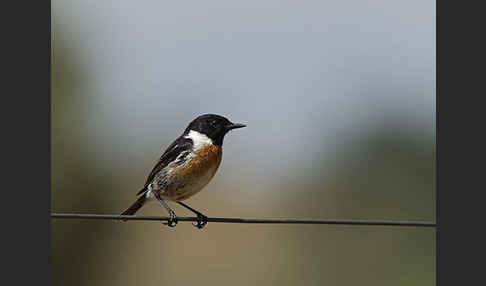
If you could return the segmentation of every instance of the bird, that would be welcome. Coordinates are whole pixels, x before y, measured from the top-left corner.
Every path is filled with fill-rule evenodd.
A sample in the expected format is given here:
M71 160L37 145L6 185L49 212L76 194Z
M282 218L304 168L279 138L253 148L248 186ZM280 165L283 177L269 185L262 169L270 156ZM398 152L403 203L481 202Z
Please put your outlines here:
M208 184L214 176L222 160L222 148L224 136L231 130L247 126L245 124L233 123L223 116L214 114L203 114L192 120L181 135L167 147L149 174L143 188L137 193L138 199L120 215L133 215L148 202L157 202L169 212L168 222L164 224L174 228L177 224L177 216L167 203L167 201L175 202L195 213L197 217L195 226L201 230L207 223L207 216L182 202L196 194Z

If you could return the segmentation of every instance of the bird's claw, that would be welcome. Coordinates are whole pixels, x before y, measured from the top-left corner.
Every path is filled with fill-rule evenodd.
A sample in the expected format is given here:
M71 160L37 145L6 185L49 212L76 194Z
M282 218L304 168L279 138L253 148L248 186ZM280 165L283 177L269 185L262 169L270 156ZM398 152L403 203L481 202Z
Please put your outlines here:
M194 224L192 225L198 228L198 229L202 229L207 223L208 222L207 219L208 219L205 215L199 214L197 214L197 224L192 223Z
M170 212L169 214L170 216L167 222L162 223L170 227L175 227L177 225L178 221L177 217L174 212Z

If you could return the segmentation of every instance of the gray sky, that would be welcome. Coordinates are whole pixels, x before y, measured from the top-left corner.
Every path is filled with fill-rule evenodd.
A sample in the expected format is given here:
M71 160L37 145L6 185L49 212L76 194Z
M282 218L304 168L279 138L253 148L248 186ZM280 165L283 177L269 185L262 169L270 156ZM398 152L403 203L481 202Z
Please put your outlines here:
M435 124L435 1L119 1L64 1L53 1L52 35L54 60L58 43L62 41L84 67L84 83L74 91L87 100L79 103L73 112L84 116L82 121L74 121L77 128L83 131L87 141L100 143L91 150L101 159L108 159L113 154L105 151L114 149L150 158L154 157L180 134L190 120L201 113L216 113L228 116L231 120L248 124L248 128L232 132L225 141L225 168L257 163L277 176L284 176L290 165L303 166L318 157L325 158L364 129L388 124L390 120L397 120L399 125L414 130L416 137L433 137ZM253 176L260 171L247 167L243 172Z

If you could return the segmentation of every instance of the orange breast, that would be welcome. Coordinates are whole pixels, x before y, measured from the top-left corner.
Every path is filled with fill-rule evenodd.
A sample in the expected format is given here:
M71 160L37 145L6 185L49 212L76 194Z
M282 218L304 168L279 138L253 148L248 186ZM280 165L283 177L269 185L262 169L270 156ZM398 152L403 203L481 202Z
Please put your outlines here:
M221 162L222 156L222 147L210 144L204 145L194 152L185 164L177 168L172 175L174 176L173 181L177 183L168 188L163 194L164 197L170 200L177 201L185 200L200 191L203 187L207 185L214 176Z

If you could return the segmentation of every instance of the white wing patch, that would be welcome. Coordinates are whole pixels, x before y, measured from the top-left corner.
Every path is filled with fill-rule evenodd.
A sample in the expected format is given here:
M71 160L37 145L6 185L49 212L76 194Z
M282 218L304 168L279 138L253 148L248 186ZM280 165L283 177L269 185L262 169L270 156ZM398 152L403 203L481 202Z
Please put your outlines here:
M184 137L191 139L193 142L193 149L196 150L203 146L204 145L209 144L213 144L212 140L204 134L201 133L193 130L189 130L191 131Z

